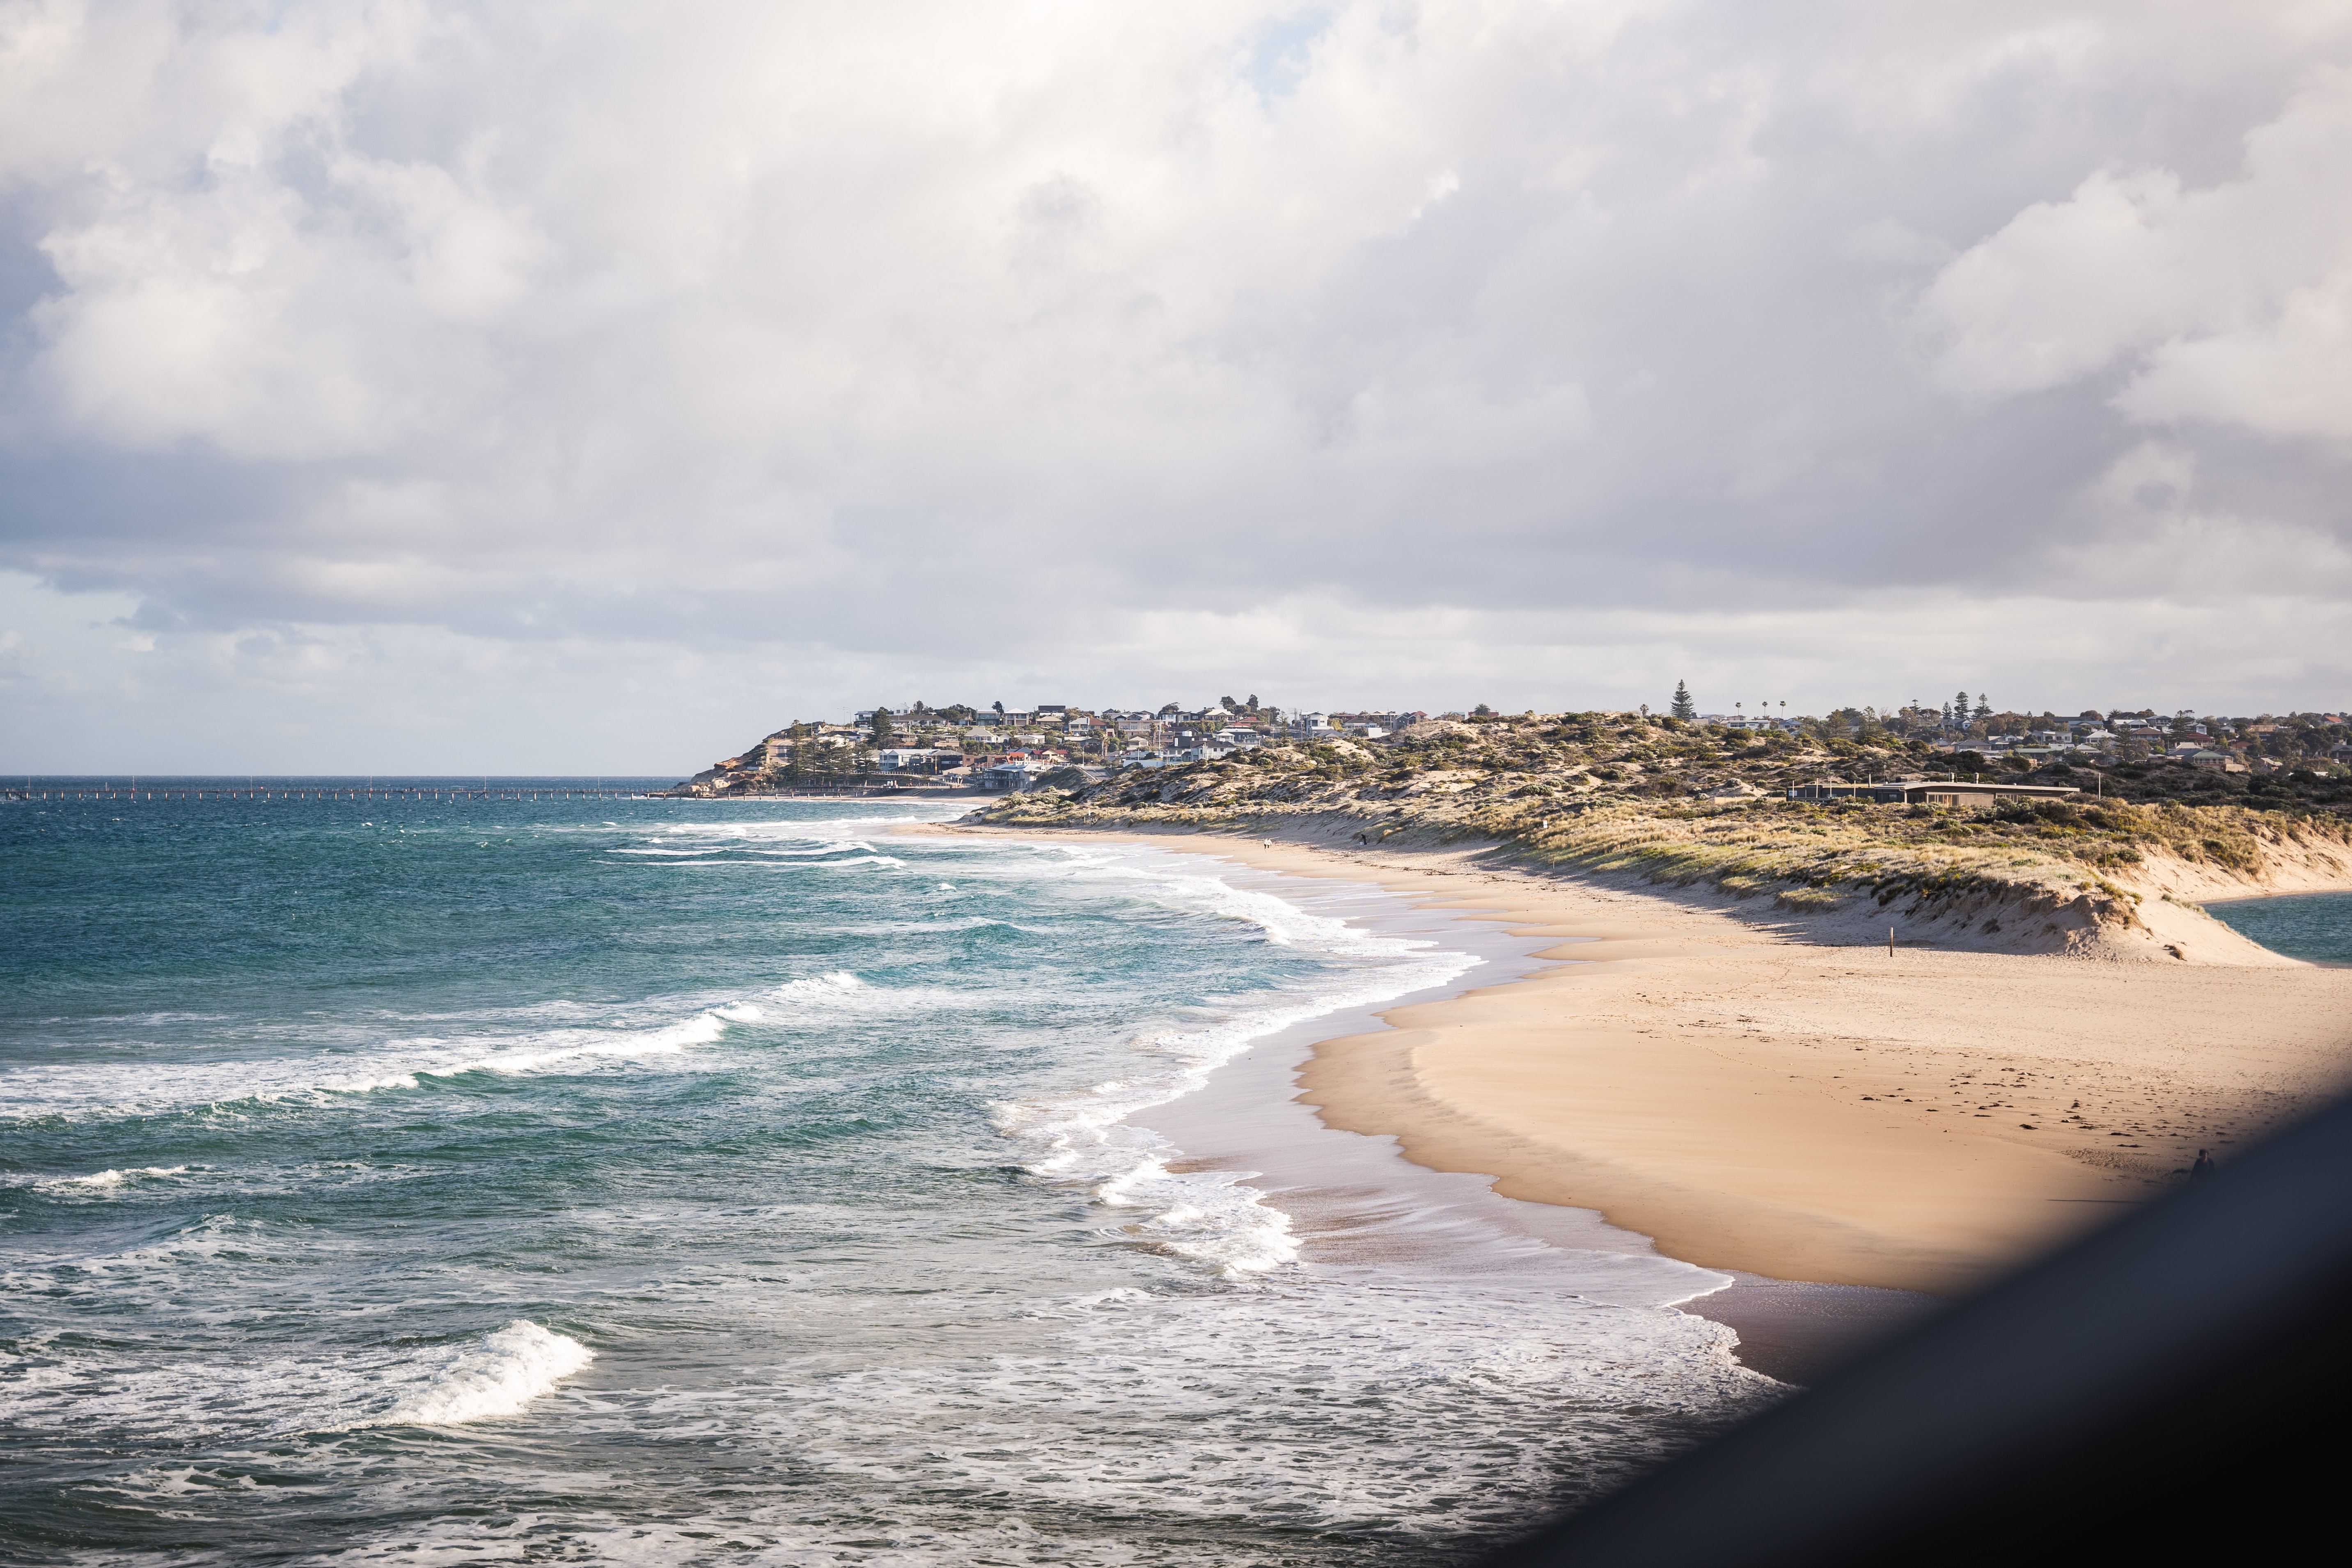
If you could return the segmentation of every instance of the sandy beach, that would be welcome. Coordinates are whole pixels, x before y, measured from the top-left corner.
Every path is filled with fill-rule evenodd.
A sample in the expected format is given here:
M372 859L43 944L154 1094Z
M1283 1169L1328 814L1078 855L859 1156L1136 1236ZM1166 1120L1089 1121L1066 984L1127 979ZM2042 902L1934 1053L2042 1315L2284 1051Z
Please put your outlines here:
M2169 1186L2202 1147L2222 1159L2352 1083L2352 971L2296 964L2239 942L2204 944L2244 963L2110 963L2058 956L1898 947L1626 880L1528 874L1479 861L1475 848L1409 853L1328 842L1083 831L1294 875L1367 880L1422 905L1545 940L1548 966L1512 983L1382 1014L1387 1028L1323 1041L1299 1076L1300 1095L1330 1126L1396 1137L1408 1158L1436 1170L1487 1174L1505 1195L1595 1210L1681 1260L1779 1279L1959 1295Z

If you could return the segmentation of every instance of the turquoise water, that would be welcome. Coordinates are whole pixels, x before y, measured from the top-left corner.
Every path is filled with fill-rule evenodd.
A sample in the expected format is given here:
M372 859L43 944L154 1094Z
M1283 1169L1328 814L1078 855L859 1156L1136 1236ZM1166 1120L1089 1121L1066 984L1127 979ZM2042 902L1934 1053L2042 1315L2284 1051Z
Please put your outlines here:
M2352 964L2352 893L2319 893L2216 902L2208 906L2210 913L2256 942L2289 956L2329 964Z
M1476 955L1394 936L1152 850L888 832L943 809L866 802L47 800L0 803L5 1038L0 1065L0 1552L28 1562L1368 1563L1438 1558L1667 1453L1756 1395L1714 1325L1658 1308L1709 1278L1662 1260L1593 1259L1588 1292L1572 1254L1461 1279L1324 1255L1236 1172L1192 1169L1133 1115L1201 1088L1219 1064L1286 1026L1461 981Z

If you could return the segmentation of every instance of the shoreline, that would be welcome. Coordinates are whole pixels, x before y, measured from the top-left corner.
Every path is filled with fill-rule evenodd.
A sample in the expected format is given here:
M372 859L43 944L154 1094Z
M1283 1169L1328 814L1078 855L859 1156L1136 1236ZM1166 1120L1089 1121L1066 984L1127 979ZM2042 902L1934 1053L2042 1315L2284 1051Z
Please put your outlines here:
M2332 969L2352 968L2352 929L2332 930L2326 918L2312 921L2308 905L2316 900L2336 900L2331 909L2352 913L2352 888L2269 892L2254 896L2211 900L2200 907L2204 912L2242 937L2257 941L2304 963Z
M1381 1018L1398 1005L1440 1005L1471 990L1506 987L1549 967L1541 942L1412 902L1361 881L1228 865L1219 878L1232 886L1260 889L1323 918L1339 918L1373 936L1425 940L1479 959L1479 966L1435 986L1290 1025L1218 1067L1200 1089L1131 1115L1129 1123L1163 1135L1182 1152L1181 1170L1227 1173L1289 1218L1302 1264L1376 1279L1438 1275L1468 1286L1541 1280L1587 1300L1676 1311L1733 1329L1732 1358L1750 1371L1801 1386L1938 1306L1931 1298L1885 1289L1769 1279L1668 1258L1646 1236L1614 1226L1593 1208L1523 1200L1496 1191L1491 1174L1439 1171L1409 1160L1394 1137L1337 1128L1304 1101L1297 1078L1323 1039L1381 1029ZM1170 850L1147 837L1137 847Z
M1478 861L1479 849L1404 852L1210 833L939 825L929 830L1127 840L1289 875L1372 883L1421 907L1536 941L1540 967L1504 984L1383 1010L1380 1030L1321 1038L1299 1073L1297 1096L1328 1127L1393 1139L1407 1160L1432 1170L1477 1174L1505 1196L1597 1212L1671 1258L1759 1279L1951 1296L1969 1291L2167 1186L2200 1145L2228 1152L2319 1104L2352 1073L2352 973L2283 959L2273 967L2124 966L2051 957L1810 944L1667 891L1597 877L1540 876ZM1788 1306L1761 1283L1725 1292L1711 1318L1743 1310L1760 1334Z
M1735 1331L1727 1352L1745 1369L1801 1386L1937 1305L1908 1292L1769 1279L1668 1258L1646 1236L1612 1225L1593 1208L1531 1201L1496 1192L1492 1173L1442 1171L1411 1160L1393 1136L1339 1128L1306 1103L1297 1078L1322 1039L1382 1028L1381 1016L1401 1005L1441 1005L1469 990L1507 985L1552 966L1538 952L1549 943L1351 879L1234 863L1223 862L1214 874L1229 886L1266 892L1320 919L1339 919L1373 937L1426 942L1475 957L1477 966L1449 980L1384 1001L1358 1003L1284 1026L1218 1066L1201 1088L1128 1116L1128 1123L1170 1141L1171 1173L1212 1173L1255 1192L1286 1220L1302 1264L1369 1280L1439 1276L1482 1288L1519 1281L1594 1300L1700 1317ZM1110 839L1150 851L1198 854L1206 847L1168 844L1162 836L1087 834L1092 843ZM924 823L898 830L998 836L996 829Z

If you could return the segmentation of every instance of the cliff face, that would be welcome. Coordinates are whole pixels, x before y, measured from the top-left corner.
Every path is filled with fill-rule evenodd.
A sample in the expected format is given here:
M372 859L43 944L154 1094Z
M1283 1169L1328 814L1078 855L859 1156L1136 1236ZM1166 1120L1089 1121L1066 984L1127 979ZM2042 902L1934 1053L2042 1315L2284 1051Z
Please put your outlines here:
M792 757L803 754L809 774L829 774L856 770L863 754L856 736L847 731L810 732L795 740L789 730L768 734L736 756L722 759L665 793L675 795L707 797L772 789L786 782Z
M1124 773L1087 787L1013 796L978 815L998 824L1227 829L1397 849L1483 843L1516 862L1677 887L1832 942L1901 942L2123 961L2284 963L2197 909L2202 900L2352 887L2352 788L2343 806L2137 804L2104 795L1960 808L1790 802L1787 788L1819 778L1838 758L1790 747L1749 746L1720 737L1572 719L1476 726L1423 726L1391 743L1270 748L1221 763ZM1887 776L1902 759L1885 756L1844 772Z

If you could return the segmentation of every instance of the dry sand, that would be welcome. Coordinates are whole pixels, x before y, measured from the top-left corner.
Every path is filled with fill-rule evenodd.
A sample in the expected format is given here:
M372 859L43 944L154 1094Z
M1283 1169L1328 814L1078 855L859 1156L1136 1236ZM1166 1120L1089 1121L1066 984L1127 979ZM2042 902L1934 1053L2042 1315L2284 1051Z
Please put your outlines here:
M1727 910L1687 895L1586 877L1533 875L1479 864L1473 850L1421 853L1190 834L1102 834L1297 875L1369 880L1420 903L1556 941L1541 956L1563 962L1521 981L1383 1014L1390 1029L1323 1042L1301 1075L1302 1096L1331 1126L1398 1137L1408 1158L1440 1170L1489 1173L1506 1195L1591 1208L1686 1261L1780 1279L1958 1294L2165 1189L2202 1147L2229 1154L2352 1084L2352 971L2283 963L2233 937L2200 945L2255 963L2114 963L2056 956L1825 944L1832 931Z

